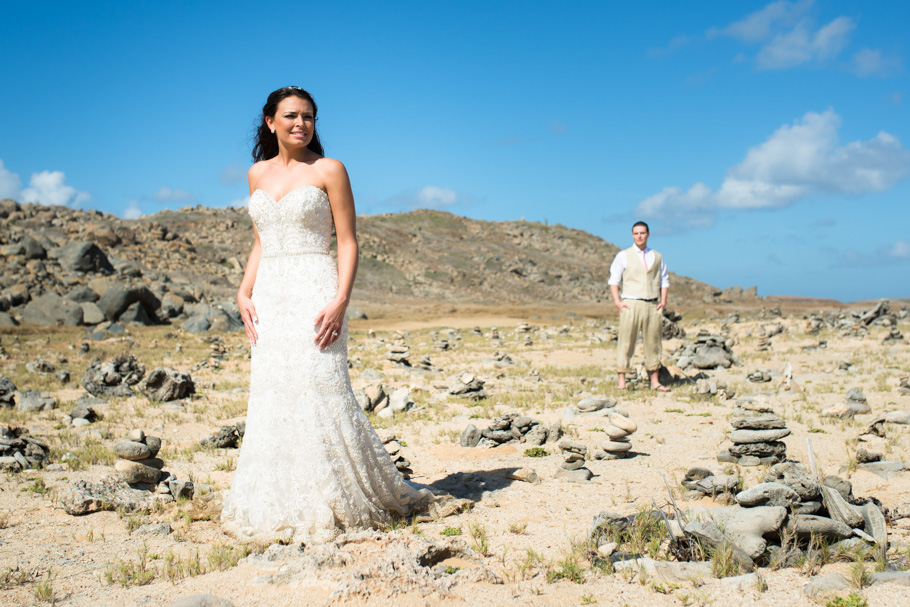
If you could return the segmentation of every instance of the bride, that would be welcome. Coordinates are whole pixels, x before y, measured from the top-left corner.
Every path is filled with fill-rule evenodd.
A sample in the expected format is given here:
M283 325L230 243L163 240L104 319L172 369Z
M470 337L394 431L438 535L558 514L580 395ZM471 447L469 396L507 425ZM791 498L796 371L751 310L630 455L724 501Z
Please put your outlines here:
M254 242L238 294L238 303L252 350L249 400L245 434L234 479L222 512L223 529L240 540L266 543L277 541L322 542L331 539L344 529L374 527L388 521L391 514L405 515L434 500L430 490L414 487L403 479L355 400L347 370L347 328L345 313L354 283L358 258L353 195L346 170L341 162L325 157L316 129L317 105L309 93L298 87L284 87L269 94L253 148L254 165L249 169L249 213L253 221ZM333 229L337 238L337 267L329 252Z

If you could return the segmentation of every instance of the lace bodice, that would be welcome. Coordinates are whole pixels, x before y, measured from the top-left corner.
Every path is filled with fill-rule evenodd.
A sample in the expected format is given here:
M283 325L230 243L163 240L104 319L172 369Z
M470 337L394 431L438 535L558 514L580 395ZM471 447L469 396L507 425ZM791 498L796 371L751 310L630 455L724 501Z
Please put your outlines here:
M263 258L329 252L333 225L331 208L327 194L321 189L312 185L305 185L294 189L276 202L265 190L256 189L251 196L249 206L249 213L255 224L260 237Z

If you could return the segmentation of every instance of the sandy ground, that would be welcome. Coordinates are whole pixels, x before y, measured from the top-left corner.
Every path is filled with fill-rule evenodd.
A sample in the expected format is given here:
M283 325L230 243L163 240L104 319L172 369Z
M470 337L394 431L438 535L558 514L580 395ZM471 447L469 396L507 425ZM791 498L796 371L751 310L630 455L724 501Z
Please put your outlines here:
M209 516L202 498L138 518L107 511L75 518L64 513L55 496L76 479L99 479L113 470L99 463L77 470L5 473L0 480L0 605L169 605L179 597L208 592L230 599L236 606L357 604L601 605L824 605L832 596L810 598L802 589L808 578L805 568L761 571L768 587L712 579L675 585L634 576L601 573L582 561L584 583L546 578L585 536L596 513L605 510L626 514L668 502L664 479L677 491L687 468L697 465L741 475L747 487L760 482L765 469L719 465L714 457L725 447L733 401L696 396L693 384L678 385L667 395L640 389L617 395L613 379L614 344L593 342L611 321L592 319L539 319L481 313L468 317L407 321L360 321L353 326L350 347L354 388L373 383L360 377L367 368L380 372L387 388L409 386L417 407L392 419L370 418L382 433L394 432L404 442L403 453L412 463L415 482L472 488L473 509L436 521L401 525L349 544L353 566L275 576L294 569L294 559L267 561L255 554L222 571L204 572L209 554L218 546L237 546ZM858 446L885 454L885 459L910 460L908 427L888 425L886 437L857 442L866 421L890 409L910 409L910 398L896 389L910 367L909 344L880 345L887 329L873 326L867 338L840 337L832 330L809 336L799 315L782 318L788 332L774 337L771 352L755 351L762 320L748 318L729 327L744 366L707 372L712 379L725 381L737 394L764 393L793 432L786 441L790 458L806 463L808 437L822 472L848 477L858 497L875 496L891 509L910 510L910 471L889 481L848 465ZM163 438L165 468L218 492L229 487L237 450L202 450L194 445L223 425L243 418L249 364L242 334L224 335L229 358L220 370L205 368L192 372L201 392L180 411L133 396L98 408L104 418L88 429L100 432L105 447L137 426ZM491 449L460 447L458 437L469 422L483 429L494 416L517 411L548 424L561 421L572 439L593 447L604 438L602 417L561 418L563 410L588 395L615 396L638 424L631 459L587 463L595 476L589 483L573 484L552 478L562 459L552 443L545 458L524 457L524 445L514 444ZM82 391L27 372L23 365L40 356L79 376L90 360L73 350L83 339L75 331L0 335L10 359L0 362L0 373L12 377L20 389L32 387L51 391L63 404L56 411L34 414L4 411L2 420L49 439L57 458L68 451L80 454L86 428L62 428L59 420ZM335 596L347 571L364 566L391 543L447 540L441 533L450 526L462 530L453 540L467 547L458 569L492 571L498 582L465 580L444 591L432 584L409 588L398 580L374 579L363 593ZM166 328L133 329L129 338L93 343L91 355L110 357L127 348L149 369L166 364L185 371L208 356L209 346L202 338ZM821 418L821 410L841 402L850 387L862 388L874 413L849 420ZM485 380L489 398L476 403L443 394L451 376L469 370ZM910 605L910 588L889 584L839 591L842 597L856 591L871 605ZM385 359L386 347L398 338L410 345L412 362L428 353L437 371L429 373L395 367ZM139 560L145 551L151 583L127 587L108 581L106 572ZM901 519L890 526L891 566L907 568L910 519ZM168 553L189 562L197 552L202 566L198 574L169 582L162 573ZM144 522L168 522L175 531L167 536L131 536L128 529ZM683 320L682 324L691 338L701 328L720 332L720 320ZM535 485L506 478L510 470L532 467L543 481ZM494 351L508 352L516 365L499 369L489 360ZM788 362L800 390L783 390L779 381ZM752 385L745 376L756 369L770 371L775 381ZM853 563L827 563L819 573L839 572L850 578ZM471 529L485 529L487 557L478 553ZM442 352L434 346L436 337L449 339L452 348ZM490 326L499 327L501 344L489 340ZM534 326L528 334L515 332L520 320ZM683 340L664 342L665 355L673 351ZM854 363L850 371L837 370L841 359ZM530 553L540 555L540 562L524 567ZM681 505L717 505L707 498ZM484 336L470 335L473 326L481 326Z

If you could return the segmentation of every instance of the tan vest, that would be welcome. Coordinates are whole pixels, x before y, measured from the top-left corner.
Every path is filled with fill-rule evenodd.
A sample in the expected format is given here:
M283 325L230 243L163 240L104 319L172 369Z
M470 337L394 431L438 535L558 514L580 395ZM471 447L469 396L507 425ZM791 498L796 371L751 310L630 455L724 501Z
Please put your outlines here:
M640 299L658 299L660 295L661 274L662 256L654 250L654 260L651 266L646 270L641 250L636 245L625 250L626 260L626 267L622 275L622 297Z

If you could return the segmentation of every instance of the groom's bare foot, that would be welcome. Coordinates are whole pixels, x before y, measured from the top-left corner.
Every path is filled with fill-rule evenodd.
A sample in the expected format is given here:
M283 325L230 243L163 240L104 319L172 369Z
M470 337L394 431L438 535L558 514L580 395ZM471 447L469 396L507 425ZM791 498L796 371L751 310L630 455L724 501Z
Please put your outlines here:
M662 392L670 392L670 389L663 385L658 383L659 384L653 385L652 384L651 389L655 391Z

